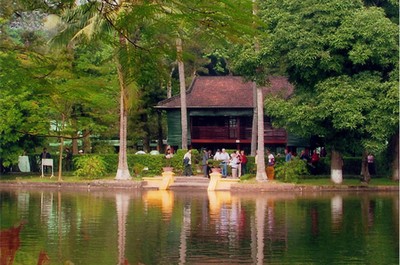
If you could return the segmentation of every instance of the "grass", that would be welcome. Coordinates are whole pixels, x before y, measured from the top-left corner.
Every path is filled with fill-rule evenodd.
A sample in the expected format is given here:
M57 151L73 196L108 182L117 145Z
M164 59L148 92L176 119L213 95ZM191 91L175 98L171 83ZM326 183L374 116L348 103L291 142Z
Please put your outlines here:
M12 182L17 181L15 182L20 181L36 183L53 183L58 182L58 175L55 174L51 179L49 174L46 174L44 178L43 178L38 174L34 175L30 174L16 173L10 173L12 174L0 175L0 183L3 181ZM75 176L72 172L66 172L68 173L63 173L62 177L62 181L65 182L75 183L92 181L95 180L114 180L115 176L115 174L109 174L105 176L100 179L87 179L80 177ZM141 180L138 178L131 178L134 180Z
M322 186L337 185L332 182L329 178L319 178L317 179L308 179L300 180L297 184L316 186ZM386 178L378 178L374 179L371 179L371 180L368 185L371 186L398 186L399 182ZM348 186L362 186L366 184L362 183L359 179L348 179L344 178L342 184L339 185Z
M367 184L360 182L360 176L344 176L342 184L335 184L331 181L330 176L326 175L319 175L317 176L312 176L312 179L309 175L307 178L299 180L298 185L317 186L330 186L334 185L349 186L364 186ZM383 177L377 178L372 178L368 185L369 186L399 186L399 181L394 181L389 178ZM245 175L244 178L241 178L241 183L248 184L254 184L258 183L256 180L254 175ZM284 183L278 179L273 180L278 183Z

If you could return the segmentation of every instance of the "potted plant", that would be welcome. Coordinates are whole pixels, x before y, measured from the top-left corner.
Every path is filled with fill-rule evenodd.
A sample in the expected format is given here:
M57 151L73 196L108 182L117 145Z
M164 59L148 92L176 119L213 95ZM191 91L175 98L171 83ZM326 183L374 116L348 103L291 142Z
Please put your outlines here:
M220 168L221 161L212 159L209 159L207 162L207 163L211 169L212 172L221 172L221 166Z

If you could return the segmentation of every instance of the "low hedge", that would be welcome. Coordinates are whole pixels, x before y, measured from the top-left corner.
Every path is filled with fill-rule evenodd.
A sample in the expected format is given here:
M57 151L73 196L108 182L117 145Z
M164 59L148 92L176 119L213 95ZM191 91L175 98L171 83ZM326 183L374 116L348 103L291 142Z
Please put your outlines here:
M188 151L179 149L169 161L166 159L164 154L155 155L145 154L135 155L137 154L127 154L128 165L132 175L161 175L163 167L168 166L173 167L176 174L181 174L183 171L183 156ZM362 157L343 157L343 174L359 176L361 172ZM118 154L93 154L103 158L106 168L106 173L110 174L116 172L118 168ZM314 173L316 175L330 175L330 157L325 157L320 159L318 165L314 172L311 172L311 168L309 167L310 173ZM377 157L375 161L377 171L379 176L391 175L389 165L382 157ZM192 166L194 173L197 169L201 170L202 153L194 149L192 151ZM38 172L40 169L39 163L41 158L37 155L30 155L29 158L32 172ZM255 156L247 156L248 160L247 169L247 174L256 174ZM58 171L58 156L53 156L54 162L54 172ZM281 156L275 158L277 164L280 163L284 163L285 157ZM76 169L76 168L73 162L72 170ZM267 156L265 156L265 161L267 164ZM75 155L74 158L78 157L80 155ZM85 154L85 156L90 155L92 154Z

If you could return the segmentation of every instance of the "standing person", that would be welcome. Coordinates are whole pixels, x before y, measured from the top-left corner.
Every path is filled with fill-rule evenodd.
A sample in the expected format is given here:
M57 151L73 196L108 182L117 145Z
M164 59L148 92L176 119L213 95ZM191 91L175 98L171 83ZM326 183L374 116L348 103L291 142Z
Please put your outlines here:
M207 151L209 159L214 159L213 156L213 155L210 149Z
M317 173L317 169L318 163L320 158L317 152L317 150L314 150L314 151L311 157L311 164L312 172L315 176Z
M221 160L220 157L221 152L220 149L217 149L217 150L213 158L215 160Z
M308 163L309 161L309 159L308 154L306 150L302 150L300 155L300 159L303 160Z
M240 178L242 174L241 165L241 155L239 150L236 151L236 155L238 162L237 161L238 166L237 169L238 171L238 175L236 175Z
M318 163L320 158L317 152L317 150L314 150L314 151L311 157L311 162L314 167L316 167Z
M47 148L43 148L43 150L41 154L41 159L46 159L51 158L51 154L47 151Z
M369 153L367 157L368 171L371 177L372 176L376 174L375 170L374 155L371 153Z
M271 150L267 150L268 166L274 166L275 164L275 159L274 155L269 151Z
M241 157L241 171L242 175L245 175L247 172L247 156L245 154L244 150L242 150L240 151Z
M325 147L322 147L320 153L320 157L326 157L326 153L327 155Z
M165 157L168 159L172 158L173 156L173 152L172 148L168 147L166 151Z
M189 177L192 176L193 172L192 174L191 159L191 154L192 150L190 149L185 153L183 161L184 167L184 175Z
M210 178L209 172L209 168L208 164L209 154L206 148L203 148L202 151L203 151L202 160L203 173L204 177L209 178Z
M267 175L268 179L274 179L274 171L275 159L274 155L269 151L271 150L267 150L268 165L267 166Z
M289 162L292 158L292 156L291 152L287 149L285 149L285 162Z
M41 158L41 162L44 159L49 159L51 158L51 154L47 151L47 148L43 148L43 150L40 156ZM43 171L47 173L47 171L49 167L47 166L43 166Z
M237 155L235 152L231 154L231 158L229 162L230 167L231 165L232 173L232 178L237 178L238 174L237 175L238 171L238 160Z
M222 177L225 178L227 177L227 166L229 162L230 158L229 155L223 147L222 150L222 151L219 156L221 162L222 168Z

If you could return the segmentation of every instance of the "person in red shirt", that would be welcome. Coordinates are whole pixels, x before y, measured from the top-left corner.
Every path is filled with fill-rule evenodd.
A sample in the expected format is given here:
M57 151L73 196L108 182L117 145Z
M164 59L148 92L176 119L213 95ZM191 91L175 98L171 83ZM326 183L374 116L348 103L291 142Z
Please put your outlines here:
M317 174L317 166L320 158L319 155L315 149L311 157L312 172L314 175Z
M245 154L244 150L242 150L240 151L241 171L241 175L243 175L247 173L247 158Z

